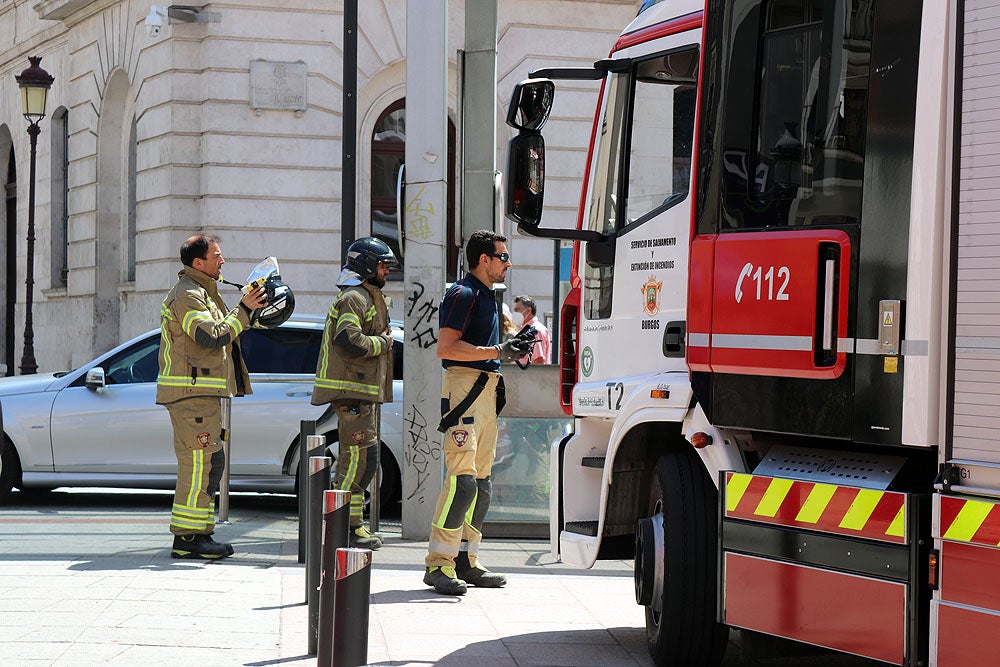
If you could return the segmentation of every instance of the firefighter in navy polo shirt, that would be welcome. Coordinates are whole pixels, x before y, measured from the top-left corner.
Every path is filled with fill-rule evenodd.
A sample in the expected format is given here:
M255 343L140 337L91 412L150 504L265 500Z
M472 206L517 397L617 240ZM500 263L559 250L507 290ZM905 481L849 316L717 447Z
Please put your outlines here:
M505 586L504 575L488 571L478 560L478 551L482 536L481 528L490 503L491 485L490 475L496 452L497 432L497 415L503 403L503 385L499 362L513 362L531 350L531 343L516 338L500 344L494 283L502 282L511 265L505 237L485 229L473 233L465 246L470 271L447 291L440 305L440 327L437 352L445 368L442 391L442 420L439 429L444 432L442 444L446 474L433 518L423 581L441 594L463 595L468 584L492 588Z

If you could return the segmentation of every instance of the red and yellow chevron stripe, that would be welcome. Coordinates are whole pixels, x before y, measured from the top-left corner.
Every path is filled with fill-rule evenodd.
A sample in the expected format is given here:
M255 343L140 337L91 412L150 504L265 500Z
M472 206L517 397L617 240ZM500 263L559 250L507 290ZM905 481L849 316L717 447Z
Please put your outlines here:
M982 500L971 500L941 495L941 538L947 540L995 547L1000 546L1000 503Z
M906 495L902 493L727 472L725 495L725 517L854 536L882 541L905 544Z

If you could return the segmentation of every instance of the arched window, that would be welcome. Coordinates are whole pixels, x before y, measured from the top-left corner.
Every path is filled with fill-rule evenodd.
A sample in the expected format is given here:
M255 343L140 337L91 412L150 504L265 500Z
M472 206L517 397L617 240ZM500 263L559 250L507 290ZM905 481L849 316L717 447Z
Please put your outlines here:
M65 107L59 107L52 116L51 127L51 204L50 231L50 284L52 288L67 287L68 269L68 226L69 216L68 212L69 114Z
M386 241L402 263L406 259L400 251L399 234L397 227L397 188L399 181L399 171L405 160L406 121L405 116L405 100L399 99L384 110L375 125L372 136L371 153L372 159L371 182L371 235ZM458 252L455 241L455 129L449 118L448 127L447 207L445 223L447 240L446 247L447 257L445 271L447 281L455 281ZM402 280L402 271L390 273L390 279Z

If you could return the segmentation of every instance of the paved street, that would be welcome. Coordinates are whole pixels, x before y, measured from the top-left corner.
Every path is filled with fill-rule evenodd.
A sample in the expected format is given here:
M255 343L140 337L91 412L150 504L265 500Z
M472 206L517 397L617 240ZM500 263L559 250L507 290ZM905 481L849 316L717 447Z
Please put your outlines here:
M292 497L237 495L232 498L231 524L219 527L217 535L235 544L236 555L217 564L175 560L169 558L169 495L150 493L67 493L15 495L12 504L0 509L0 665L117 665L315 665L307 650L307 611L304 602L304 567L297 562L297 504ZM509 586L500 590L471 589L462 599L436 595L421 583L425 542L401 540L391 520L385 524L386 546L376 553L372 573L368 655L370 664L504 667L517 665L582 666L652 666L646 653L642 610L633 603L630 561L602 562L599 568L582 572L552 561L546 542L497 540L484 544L484 562L509 576ZM869 665L867 661L840 657L798 658L761 661L772 665ZM742 665L737 645L732 642L724 665Z

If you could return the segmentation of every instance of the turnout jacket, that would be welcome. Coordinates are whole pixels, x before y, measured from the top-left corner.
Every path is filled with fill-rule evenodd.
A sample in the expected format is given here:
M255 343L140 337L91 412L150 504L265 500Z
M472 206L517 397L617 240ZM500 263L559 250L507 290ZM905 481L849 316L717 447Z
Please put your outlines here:
M392 337L385 334L388 324L388 308L381 290L374 286L364 282L344 287L334 302L327 316L318 360L315 384L311 404L318 405L344 400L354 400L383 403L392 401L393 360L392 355Z
M218 292L218 281L191 267L185 266L178 274L178 280L161 304L161 332L156 403L167 404L192 396L240 396L252 393L248 372L236 341L237 337L249 327L249 312L240 305L228 311Z

